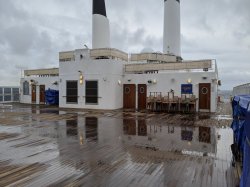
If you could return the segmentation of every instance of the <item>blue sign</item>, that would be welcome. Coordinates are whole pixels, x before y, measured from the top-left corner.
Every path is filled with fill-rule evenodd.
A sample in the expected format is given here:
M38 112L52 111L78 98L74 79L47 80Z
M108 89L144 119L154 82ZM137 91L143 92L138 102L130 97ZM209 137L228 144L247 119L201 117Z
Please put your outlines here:
M193 94L193 89L192 91L193 85L191 84L182 84L181 87L181 94Z

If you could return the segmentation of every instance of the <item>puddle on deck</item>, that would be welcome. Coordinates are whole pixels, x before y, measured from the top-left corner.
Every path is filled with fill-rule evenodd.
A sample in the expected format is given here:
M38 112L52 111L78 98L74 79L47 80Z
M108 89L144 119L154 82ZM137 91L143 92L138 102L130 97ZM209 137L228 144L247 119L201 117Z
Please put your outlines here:
M25 121L25 125L11 124L14 120L8 123L6 119L0 122L0 131L2 135L0 141L0 155L0 165L8 161L8 167L19 165L28 165L36 163L43 165L43 170L38 170L35 174L25 178L14 180L12 184L30 186L45 186L50 185L63 186L67 185L76 186L192 186L236 186L239 181L231 165L231 156L230 146L233 140L233 134L230 128L220 128L210 124L195 126L195 122L212 118L218 120L229 116L208 117L191 115L179 115L157 114L113 112L64 111L54 108L25 107L21 106L14 106L12 110L1 113L2 117L10 117ZM180 118L177 125L172 123L176 118ZM226 118L229 127L231 120ZM1 180L5 180L4 176Z

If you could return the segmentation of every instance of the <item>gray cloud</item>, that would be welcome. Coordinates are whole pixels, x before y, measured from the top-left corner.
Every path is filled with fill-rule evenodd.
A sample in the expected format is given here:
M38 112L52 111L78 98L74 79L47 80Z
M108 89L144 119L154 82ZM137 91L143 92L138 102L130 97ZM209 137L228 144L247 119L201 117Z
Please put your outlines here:
M0 85L19 85L19 76L21 67L30 68L37 68L58 67L58 51L82 48L85 43L91 48L91 17L92 5L91 1L79 0L70 1L68 0L26 0L25 3L21 0L0 0L0 50L1 56ZM204 1L190 0L181 2L182 36L182 55L184 59L201 59L208 58L217 59L220 74L223 84L222 89L229 89L238 84L248 82L250 79L249 71L250 47L250 14L249 10L250 4L250 0L216 0ZM113 47L121 49L130 53L135 52L139 52L146 48L150 48L156 51L162 51L163 11L163 0L148 0L140 1L128 0L124 1L120 0L106 0L107 8L107 12L111 25L111 41Z

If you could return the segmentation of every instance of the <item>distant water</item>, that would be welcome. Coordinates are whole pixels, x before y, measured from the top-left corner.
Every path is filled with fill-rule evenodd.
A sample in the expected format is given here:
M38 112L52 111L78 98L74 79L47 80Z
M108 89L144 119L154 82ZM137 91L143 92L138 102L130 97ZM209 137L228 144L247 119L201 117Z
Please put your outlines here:
M220 90L218 94L220 97L222 102L230 102L232 97L233 97L233 92L230 90Z

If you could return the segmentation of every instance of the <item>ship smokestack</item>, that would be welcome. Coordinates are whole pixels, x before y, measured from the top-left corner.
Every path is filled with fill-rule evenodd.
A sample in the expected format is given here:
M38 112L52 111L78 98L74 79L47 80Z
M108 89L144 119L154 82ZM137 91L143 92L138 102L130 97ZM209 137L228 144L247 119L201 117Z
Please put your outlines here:
M109 21L107 17L106 12L105 0L93 0L93 8L92 27L92 47L93 49L100 48L110 48L110 30Z
M181 50L180 45L181 41L180 24L180 0L164 0L164 25L163 44L163 53L168 54L172 54L176 56L181 57Z

